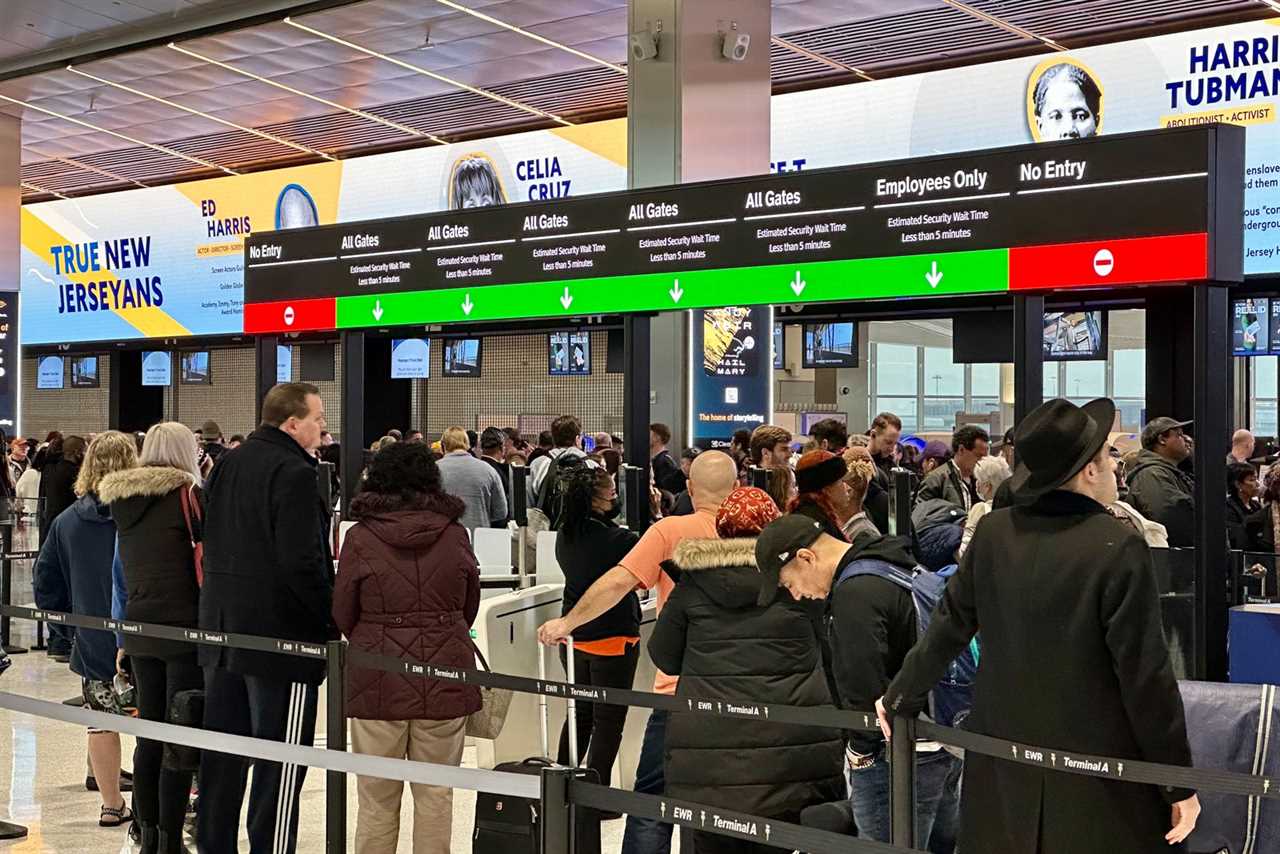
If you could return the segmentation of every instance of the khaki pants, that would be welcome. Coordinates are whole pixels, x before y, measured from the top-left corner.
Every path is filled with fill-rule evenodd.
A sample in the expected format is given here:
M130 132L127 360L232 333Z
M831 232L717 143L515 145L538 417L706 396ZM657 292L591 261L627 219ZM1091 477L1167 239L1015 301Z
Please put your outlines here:
M464 745L466 718L441 721L423 720L397 721L351 719L352 748L353 752L455 766L460 765ZM394 854L397 849L403 782L358 776L358 811L355 854ZM449 854L451 848L452 792L450 788L410 783L414 803L413 854Z

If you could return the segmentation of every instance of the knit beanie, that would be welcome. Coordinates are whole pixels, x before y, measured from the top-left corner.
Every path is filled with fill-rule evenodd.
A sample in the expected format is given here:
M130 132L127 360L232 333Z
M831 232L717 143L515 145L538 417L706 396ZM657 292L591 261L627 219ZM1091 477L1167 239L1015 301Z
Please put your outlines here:
M841 480L847 472L847 465L841 457L824 450L815 450L806 453L801 457L796 467L797 488L800 493L815 493Z

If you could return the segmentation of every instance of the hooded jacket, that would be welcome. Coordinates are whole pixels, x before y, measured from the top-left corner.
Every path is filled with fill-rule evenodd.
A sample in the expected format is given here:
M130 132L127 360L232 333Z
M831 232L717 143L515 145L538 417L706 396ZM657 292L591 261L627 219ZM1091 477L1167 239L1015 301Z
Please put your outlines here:
M198 625L199 589L196 579L192 543L182 509L181 490L192 490L192 500L198 500L191 474L168 466L142 466L106 475L99 485L99 499L109 505L118 533L118 549L123 571L126 600L124 616L127 620L183 627L194 627ZM122 643L127 654L164 658L195 653L195 646L179 642L125 634Z
M53 520L36 562L33 577L36 604L41 608L103 618L111 617L112 569L116 536L116 527L107 506L91 494L80 498ZM110 681L116 673L116 640L111 632L78 628L71 655L70 668L82 677L97 681Z
M898 671L917 638L917 615L911 593L890 580L862 574L834 584L828 599L829 616L828 637L833 657L832 670L838 701L842 708L860 711L870 710ZM845 567L856 560L879 560L910 573L917 566L905 538L883 536L878 538L859 537L838 563L834 576L837 580ZM884 743L879 734L851 731L848 735L851 749L860 754L870 754Z
M1165 526L1171 547L1188 547L1194 545L1195 515L1193 478L1172 463L1152 451L1143 449L1139 454L1134 466L1125 477L1129 491L1127 501L1146 518Z
M422 496L407 501L399 497L363 492L352 501L351 514L360 520L346 535L340 558L333 608L334 620L353 646L373 654L409 659L448 668L473 668L476 663L469 629L479 610L480 592L478 566L464 526L459 521L465 511L462 501L450 495ZM482 708L479 687L348 666L345 694L348 717L376 720L446 720L466 716Z
M43 536L47 538L50 525L64 510L76 501L73 486L78 475L81 463L68 461L60 452L46 457L41 473L39 489L39 497L44 499L40 517L40 525Z
M661 613L647 649L659 670L680 677L677 697L740 701L743 705L780 704L829 707L831 700L810 615L782 589L769 607L757 607L760 579L754 556L755 539L687 539L678 544L671 562L680 569L680 581ZM672 712L667 726L665 748L666 795L747 813L796 821L803 807L844 798L842 735L838 730Z

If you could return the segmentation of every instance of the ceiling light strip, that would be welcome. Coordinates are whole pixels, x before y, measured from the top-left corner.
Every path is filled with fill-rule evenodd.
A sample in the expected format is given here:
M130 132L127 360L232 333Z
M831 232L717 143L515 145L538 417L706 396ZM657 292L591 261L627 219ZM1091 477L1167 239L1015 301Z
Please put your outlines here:
M321 38L375 58L382 59L405 69L428 77L524 112L550 120L565 126L572 126L572 123L556 115L492 92L409 63L297 22L285 17L284 22L296 28Z
M150 94L132 87L103 78L69 65L65 69L70 72L94 81L176 109L301 152L331 160L335 159L332 155L288 140L270 133L235 123L196 109L188 107L168 99Z
M45 152L29 144L24 144L23 149L30 152L39 157L51 160L121 182L131 183L141 188L146 188L149 186L142 182L96 166L70 158Z
M0 100L28 109L33 110L84 127L93 131L106 134L155 151L209 168L214 169L233 175L239 174L228 167L181 152L163 145L148 142L84 121L80 119L45 108L32 103L0 94Z
M806 58L840 71L850 73L866 81L873 81L874 78L861 69L854 66L826 56L802 46L786 38L774 35L771 39L773 43Z
M531 31L504 21L451 0L434 0L439 4L516 33L548 46L561 50L624 75L628 74L626 67L619 65L535 33Z
M1040 36L1024 28L976 8L960 0L941 0L945 4L1008 32L1026 39L1037 41L1056 51L1065 51L1068 49L1049 38Z
M23 189L27 189L32 191L51 195L68 201L70 197L62 193L24 181L19 183Z
M316 95L311 94L279 82L206 56L174 43L169 43L170 48L187 56L249 78L297 96L325 105L329 107L390 128L411 136L428 139L439 144L447 144L446 140L403 124L386 119L356 108L352 108Z

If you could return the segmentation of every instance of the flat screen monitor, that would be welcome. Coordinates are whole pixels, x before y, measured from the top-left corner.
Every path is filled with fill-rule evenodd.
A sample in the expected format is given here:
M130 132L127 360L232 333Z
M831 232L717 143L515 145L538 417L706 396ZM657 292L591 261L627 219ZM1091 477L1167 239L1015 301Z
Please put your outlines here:
M1265 298L1234 299L1232 306L1232 344L1234 354L1238 356L1266 355L1270 352L1271 330L1271 301Z
M1082 361L1106 359L1106 339L1104 327L1104 313L1100 311L1069 311L1065 312L1046 312L1044 316L1043 335L1043 359L1050 361Z
M64 361L62 356L43 356L38 359L37 378L37 389L62 389L64 385Z
M464 338L462 339L446 339L444 343L443 358L443 372L444 376L461 377L479 377L481 373L481 339L475 338Z
M99 356L80 356L71 358L71 388L96 388L100 386L99 371Z
M775 323L773 327L772 345L773 349L773 368L780 370L784 368L784 358L785 336L783 323Z
M623 330L619 329L609 329L607 334L606 373L624 373L625 343Z
M828 419L833 419L847 426L847 413L841 412L802 412L800 415L800 434L808 436L811 435L813 425Z
M170 353L166 351L142 351L142 386L169 386L171 382L171 360Z
M853 322L805 324L803 328L804 348L802 364L804 368L832 367L837 368L852 368L858 366L857 347L855 326Z
M286 383L291 381L292 377L292 347L289 345L277 345L277 354L276 367L277 383Z
M1015 359L1013 311L1006 309L957 313L952 319L952 362L957 364L1013 363Z
M180 353L180 383L190 385L211 385L210 358L210 351L203 351L190 351Z
M393 339L391 343L391 379L427 379L429 375L429 339L414 338L412 339Z
M303 382L325 382L334 381L336 377L335 364L335 349L333 343L312 343L300 345L301 362L300 369L300 377Z
M548 354L549 374L553 376L586 375L591 374L590 333L583 331L551 332L548 337Z

